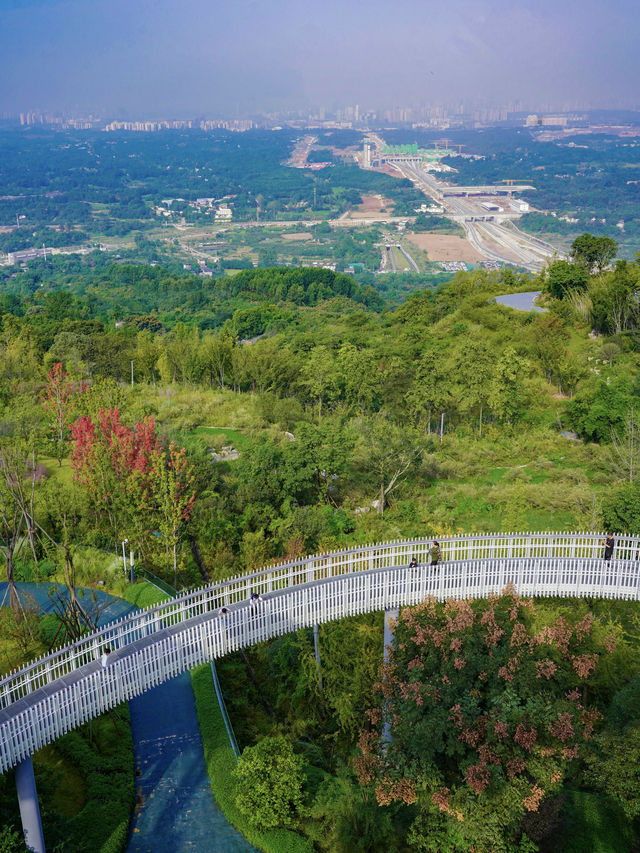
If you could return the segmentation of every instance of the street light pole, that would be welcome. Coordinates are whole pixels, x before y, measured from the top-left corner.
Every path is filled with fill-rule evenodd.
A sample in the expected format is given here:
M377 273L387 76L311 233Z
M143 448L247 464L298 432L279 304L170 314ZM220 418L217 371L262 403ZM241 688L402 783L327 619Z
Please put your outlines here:
M125 546L127 542L128 544L128 539L125 538L122 542L122 553L123 565L125 577L126 577L127 571L126 555L125 550Z

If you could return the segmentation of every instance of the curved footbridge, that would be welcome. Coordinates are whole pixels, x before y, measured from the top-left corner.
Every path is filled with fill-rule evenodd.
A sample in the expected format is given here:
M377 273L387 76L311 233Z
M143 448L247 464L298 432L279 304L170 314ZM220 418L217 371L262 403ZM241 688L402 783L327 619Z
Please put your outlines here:
M378 544L300 558L190 592L167 603L117 621L8 675L0 683L0 773L15 765L25 830L34 825L29 815L29 774L31 754L70 730L157 685L199 665L239 649L304 628L353 615L415 604L432 595L439 599L481 597L499 593L512 583L521 595L640 599L640 538L618 537L613 561L603 560L603 533L522 533L460 536L440 539L442 562L436 567L429 567L429 549L434 539L409 540ZM28 833L30 845L39 850L33 831ZM419 567L408 567L415 555ZM261 598L251 601L254 592Z

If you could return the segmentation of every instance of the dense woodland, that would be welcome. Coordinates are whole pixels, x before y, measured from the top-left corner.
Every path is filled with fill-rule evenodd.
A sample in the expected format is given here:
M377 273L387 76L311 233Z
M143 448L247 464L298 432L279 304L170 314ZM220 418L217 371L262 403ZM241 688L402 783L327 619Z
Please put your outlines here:
M190 207L189 202L201 198L232 201L235 220L270 219L327 218L362 202L361 192L381 192L396 202L398 213L411 213L425 198L409 181L359 169L350 157L338 157L330 167L311 173L285 166L298 131L252 131L243 135L224 131L208 133L198 131L149 134L33 131L23 132L3 130L0 135L3 158L0 167L0 226L20 226L0 236L0 251L8 252L40 245L69 246L95 236L110 237L145 231L160 223L152 209L161 203L190 224L213 224L211 211ZM360 145L360 133L343 138L338 132L334 138L328 133L325 140L339 150L346 145Z
M238 135L230 132L170 131L148 134L48 131L34 128L24 131L0 130L3 160L0 166L0 226L19 226L0 235L0 251L7 252L35 246L68 246L98 238L140 234L160 224L153 207L163 204L187 224L212 225L211 209L189 206L198 198L228 199L233 208L235 221L262 219L283 221L334 216L361 202L363 193L379 193L395 202L395 213L411 215L425 197L408 181L378 172L361 170L353 162L352 151L362 146L362 134L355 131L320 131L310 161L330 162L328 167L311 173L285 166L299 131L252 131ZM450 141L472 157L451 157L443 161L454 169L446 179L467 185L514 179L534 185L535 191L524 195L538 211L523 216L522 224L527 230L569 240L586 230L620 240L622 257L633 258L640 231L638 200L640 174L635 137L572 134L555 141L538 141L535 130L521 129L450 130ZM428 148L441 138L441 133L416 129L410 140ZM407 143L407 130L384 130L385 140L391 144Z
M157 265L76 262L77 268L40 265L4 280L0 329L0 525L6 578L91 586L126 591L115 554L126 537L143 565L177 588L204 583L283 558L366 541L480 530L607 528L640 533L638 403L640 396L640 262L614 261L616 244L586 235L575 241L571 261L557 262L536 279L507 271L459 273L441 288L419 290L398 307L341 273L285 268L245 270L230 278L205 280ZM396 654L381 681L381 614L321 627L322 686L318 679L311 636L304 631L223 660L219 672L243 754L230 800L256 832L285 832L286 845L266 850L387 851L527 851L632 849L640 815L637 654L640 611L631 603L521 601L512 589L494 602L426 604L401 613ZM0 619L2 670L92 628L91 609L74 600L46 619L19 606L15 595ZM545 312L516 312L493 301L497 293L543 289ZM384 708L393 707L393 748L381 753L379 733ZM60 814L59 778L49 769L52 809ZM267 795L254 799L267 778ZM53 834L64 843L63 823Z

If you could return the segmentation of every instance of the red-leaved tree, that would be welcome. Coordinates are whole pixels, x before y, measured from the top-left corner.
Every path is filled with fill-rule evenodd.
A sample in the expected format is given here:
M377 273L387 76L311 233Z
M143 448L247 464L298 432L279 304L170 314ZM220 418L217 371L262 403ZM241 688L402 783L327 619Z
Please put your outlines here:
M531 599L521 599L512 587L502 595L483 600L438 602L433 599L403 610L395 629L395 645L378 687L379 705L368 712L371 725L361 733L356 768L361 784L372 787L381 806L397 801L418 805L418 816L409 837L418 849L439 849L434 839L448 840L446 849L492 851L519 838L525 814L537 811L544 799L556 795L564 782L576 773L583 743L590 740L602 713L587 702L587 687L601 657L612 652L614 641L588 612L581 618L562 614L551 624L540 628ZM391 736L381 737L385 723Z
M97 521L106 520L114 542L126 537L142 546L142 539L149 528L148 510L152 503L152 455L161 451L161 445L153 418L149 417L131 427L121 422L119 409L100 410L96 421L90 416L79 417L71 426L72 444L71 462L75 478L86 490Z

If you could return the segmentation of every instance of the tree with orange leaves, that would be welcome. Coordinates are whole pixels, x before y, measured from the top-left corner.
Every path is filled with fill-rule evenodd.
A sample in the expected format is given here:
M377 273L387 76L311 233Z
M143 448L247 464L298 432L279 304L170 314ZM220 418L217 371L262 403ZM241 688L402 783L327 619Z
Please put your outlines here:
M374 788L380 806L398 802L416 807L416 818L407 840L418 850L489 853L518 849L528 813L537 812L545 800L559 792L564 781L576 774L583 744L590 740L602 714L586 702L587 687L601 657L610 653L611 646L602 636L594 637L592 614L574 620L561 616L553 624L537 629L533 602L508 589L503 595L484 600L436 602L435 598L403 610L395 631L395 646L377 689L380 704L369 715L372 725L362 733L355 765L361 784ZM385 743L381 735L386 722L392 739Z

